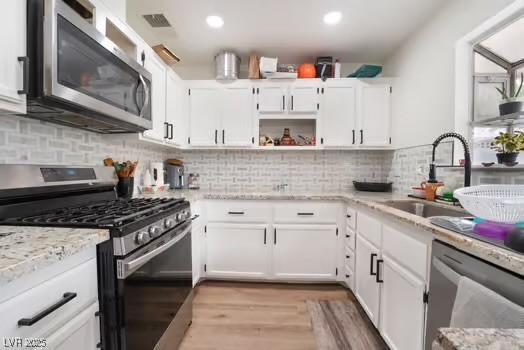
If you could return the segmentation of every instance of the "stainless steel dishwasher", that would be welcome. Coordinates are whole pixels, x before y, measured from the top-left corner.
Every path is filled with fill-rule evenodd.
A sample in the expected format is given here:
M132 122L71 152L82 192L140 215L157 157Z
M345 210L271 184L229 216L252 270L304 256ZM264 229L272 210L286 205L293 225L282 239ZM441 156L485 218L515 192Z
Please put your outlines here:
M426 328L425 350L431 350L431 345L437 334L438 328L449 327L454 303L458 288L458 280L461 276L465 276L490 289L518 305L524 306L524 277L502 269L482 260L467 254L439 241L434 241L432 247L432 257L429 292L428 313Z

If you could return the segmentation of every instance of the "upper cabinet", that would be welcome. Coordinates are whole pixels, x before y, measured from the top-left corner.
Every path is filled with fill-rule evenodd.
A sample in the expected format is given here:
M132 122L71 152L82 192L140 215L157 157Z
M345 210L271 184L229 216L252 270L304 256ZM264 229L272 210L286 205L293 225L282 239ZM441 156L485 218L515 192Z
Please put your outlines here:
M26 100L24 88L26 85L25 79L29 77L27 76L26 41L26 1L16 0L7 0L2 2L2 10L0 15L0 19L3 25L0 35L0 41L2 44L2 49L0 53L0 114L5 113L26 113Z
M218 145L218 130L220 127L219 119L220 115L220 106L219 89L215 87L193 87L188 90L189 98L189 115L190 133L189 144L195 146L205 146Z
M224 87L221 93L221 128L222 136L221 140L223 145L240 146L252 146L252 140L253 106L253 98L252 87L242 84L238 84L235 86L228 86Z
M145 53L144 67L152 74L152 79L150 95L150 100L152 104L152 116L153 128L144 132L144 136L147 137L162 141L164 138L168 138L167 130L165 126L166 116L166 66L156 54L151 50L147 50Z
M366 146L389 146L391 143L390 133L391 125L391 93L392 89L389 84L371 84L363 83L360 89L360 128L358 138L359 144Z
M324 146L352 146L356 144L356 132L358 115L357 114L357 98L358 82L355 80L328 80L322 90L321 142Z
M257 109L259 113L283 113L286 109L286 105L287 87L283 86L279 84L272 85L268 85L257 87Z
M316 85L312 85L311 83L302 85L298 82L290 87L290 93L288 109L290 113L315 113L319 110L319 106L318 97L320 90Z
M185 145L187 142L189 128L189 124L187 108L187 89L183 80L171 69L167 69L166 78L166 117L165 124L166 130L165 134L166 138L166 143L178 146Z
M290 114L314 114L318 112L319 108L319 80L297 80L292 83L286 81L280 82L267 82L263 81L258 83L256 90L257 100L257 111L261 114L289 114L289 117L294 117Z

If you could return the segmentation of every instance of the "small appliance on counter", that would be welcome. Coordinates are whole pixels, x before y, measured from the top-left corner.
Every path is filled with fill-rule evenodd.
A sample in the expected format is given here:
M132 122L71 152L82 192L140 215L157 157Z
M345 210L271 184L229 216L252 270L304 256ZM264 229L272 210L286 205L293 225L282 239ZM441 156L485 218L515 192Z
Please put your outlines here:
M167 181L170 185L170 189L182 189L186 187L184 166L182 161L177 159L167 159L166 162L166 167Z
M200 187L200 175L197 173L190 173L188 179L188 188L191 189L199 189Z

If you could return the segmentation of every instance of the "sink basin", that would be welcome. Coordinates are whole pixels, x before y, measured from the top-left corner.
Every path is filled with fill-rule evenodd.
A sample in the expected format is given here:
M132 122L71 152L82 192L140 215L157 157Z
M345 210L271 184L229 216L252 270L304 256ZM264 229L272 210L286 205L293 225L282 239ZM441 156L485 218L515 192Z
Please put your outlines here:
M457 208L447 208L437 205L430 203L424 203L419 201L409 200L393 200L384 202L384 204L390 207L397 209L416 215L426 218L437 216L447 216L460 217L471 216L467 212Z

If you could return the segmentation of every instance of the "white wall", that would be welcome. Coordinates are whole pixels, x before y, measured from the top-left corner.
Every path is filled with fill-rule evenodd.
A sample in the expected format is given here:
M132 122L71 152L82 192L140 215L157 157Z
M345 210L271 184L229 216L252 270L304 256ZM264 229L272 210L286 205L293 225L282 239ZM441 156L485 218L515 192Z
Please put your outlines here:
M474 28L512 2L514 0L453 0L442 8L385 61L385 76L397 77L393 93L393 137L396 146L403 147L427 144L432 143L435 138L443 133L454 130L454 74L455 42ZM414 128L418 132L411 132Z

